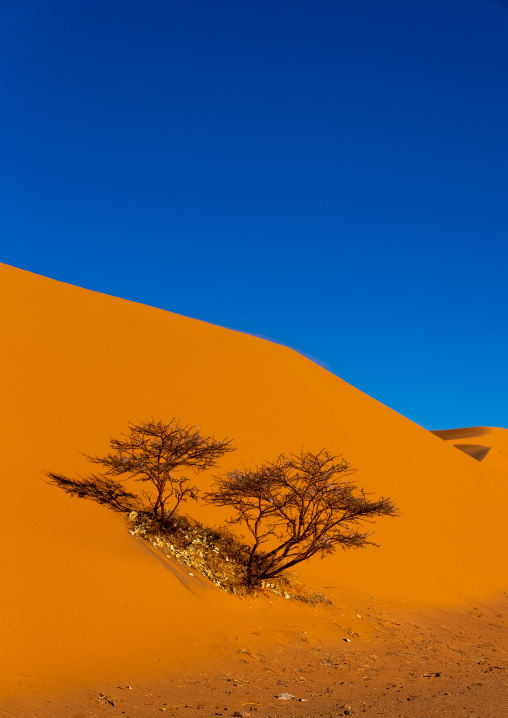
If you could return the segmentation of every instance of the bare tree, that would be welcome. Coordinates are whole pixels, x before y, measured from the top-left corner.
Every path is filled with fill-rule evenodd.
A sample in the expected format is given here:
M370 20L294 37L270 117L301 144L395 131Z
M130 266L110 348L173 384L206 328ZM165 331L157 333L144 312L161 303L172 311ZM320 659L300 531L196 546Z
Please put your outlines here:
M361 521L371 521L378 516L397 516L399 510L388 498L370 500L364 490L356 486L350 478L354 471L345 460L323 450L317 454L302 451L300 455L281 455L272 463L267 463L253 469L233 471L217 479L213 491L206 494L205 499L213 505L233 507L238 515L229 523L244 523L253 537L247 568L247 582L251 587L264 579L269 579L319 553L323 556L333 552L338 548L358 548L376 544L369 540L370 532L361 532L356 527Z
M53 483L76 495L96 499L122 486L108 477L123 476L151 484L151 488L142 492L153 510L155 517L162 522L170 518L184 501L197 499L198 488L191 484L189 478L179 473L187 468L198 473L206 469L216 466L216 461L226 453L234 450L231 440L221 440L201 435L199 426L188 426L173 418L169 424L153 420L129 424L129 431L120 438L110 440L111 452L105 456L85 455L88 460L105 468L103 476L92 475L78 480L70 480L58 474L47 473ZM119 495L121 499L129 499L133 496L127 492L125 496Z

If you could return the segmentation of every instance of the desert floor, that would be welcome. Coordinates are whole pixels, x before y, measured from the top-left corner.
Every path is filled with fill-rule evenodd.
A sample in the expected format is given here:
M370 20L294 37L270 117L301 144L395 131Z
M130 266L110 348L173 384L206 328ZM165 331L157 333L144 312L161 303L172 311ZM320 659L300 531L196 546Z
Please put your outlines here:
M98 681L58 693L10 699L3 704L3 715L36 718L87 718L107 716L111 718L143 718L164 713L169 716L216 716L253 715L265 718L278 716L327 717L346 715L364 715L391 718L425 718L430 715L465 716L472 718L505 718L508 712L508 593L493 600L447 609L394 609L390 604L372 600L363 604L353 599L345 601L331 591L335 606L305 607L293 632L286 625L269 637L261 637L262 626L253 620L251 641L225 634L223 647L207 659L202 645L195 647L200 661L181 670L175 665L149 675L124 675L122 680L102 683ZM281 693L292 693L293 699L283 700L275 697Z

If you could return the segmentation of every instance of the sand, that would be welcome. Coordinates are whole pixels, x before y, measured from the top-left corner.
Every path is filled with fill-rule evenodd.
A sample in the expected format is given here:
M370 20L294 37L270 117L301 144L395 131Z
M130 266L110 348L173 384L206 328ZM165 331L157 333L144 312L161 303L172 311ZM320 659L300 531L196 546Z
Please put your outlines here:
M508 477L508 430L503 428L483 427L471 427L467 428L433 431L432 433L479 461L485 462L485 466L501 473Z
M155 682L172 671L191 673L197 665L220 666L232 635L245 643L254 623L262 628L256 648L269 653L279 631L281 646L289 647L315 614L310 607L233 598L167 561L158 560L140 539L128 534L125 518L90 502L74 499L45 483L43 470L82 474L88 467L80 452L105 453L111 436L124 432L129 420L178 417L220 437L232 437L239 449L222 460L220 470L273 458L281 451L318 450L324 447L345 457L358 469L357 480L369 491L390 497L400 506L402 517L377 521L374 538L382 547L339 553L322 561L316 559L298 571L307 583L352 607L374 600L396 611L462 610L473 602L498 600L506 586L507 535L505 517L508 496L502 428L443 441L297 353L282 346L171 313L81 289L0 264L2 328L5 348L1 358L3 383L1 504L4 589L0 596L1 690L6 699L52 695L140 675ZM220 523L227 514L201 505L188 505L189 514L209 523ZM481 462L454 447L460 441L493 447ZM327 612L318 640L331 642ZM200 487L207 488L214 477L212 472L197 477Z
M293 608L258 603L252 607L245 630L225 632L220 644L200 652L191 665L176 666L161 665L149 674L127 667L115 681L104 679L88 681L86 687L53 691L43 697L19 695L2 703L7 715L46 718L122 717L147 718L162 714L184 718L239 715L268 718L284 715L305 718L328 718L345 715L361 715L390 718L418 718L435 715L505 718L508 701L508 663L507 596L458 608L394 611L391 605L370 598L333 596L336 605L293 613ZM267 614L276 619L265 637ZM276 697L285 692L293 697L286 701Z

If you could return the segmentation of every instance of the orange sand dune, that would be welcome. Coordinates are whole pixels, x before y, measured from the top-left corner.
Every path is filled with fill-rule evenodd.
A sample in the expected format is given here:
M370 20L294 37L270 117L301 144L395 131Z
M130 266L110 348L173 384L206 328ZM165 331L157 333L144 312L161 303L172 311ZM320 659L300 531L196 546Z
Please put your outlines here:
M41 472L49 469L65 473L84 472L88 468L78 449L91 453L105 453L109 438L125 431L128 419L178 417L201 425L207 433L234 438L239 450L224 458L220 469L272 458L281 451L326 448L345 455L359 471L357 477L367 490L389 496L401 506L402 518L379 520L374 533L382 548L338 553L324 561L314 560L299 571L315 589L329 586L397 604L444 605L490 595L506 587L508 481L502 473L488 467L491 453L480 463L298 354L282 346L160 310L77 288L0 264L2 331L2 473L0 483L4 590L0 593L1 663L7 691L25 690L27 685L50 687L75 675L97 675L113 665L117 676L127 665L166 666L178 650L180 662L203 650L216 651L218 636L242 632L265 607L230 597L183 570L169 570L140 540L129 535L122 517L92 503L72 498L45 483ZM195 517L217 523L225 514L197 504L188 507ZM295 618L300 610L287 603L284 615ZM197 477L203 488L210 483L211 475Z
M443 440L452 444L457 448L483 463L488 468L508 475L508 430L503 428L483 427L472 427L448 430L439 430L431 432Z
M460 444L454 444L455 448L459 449L473 458L481 462L487 455L490 451L491 447L474 444L458 443Z

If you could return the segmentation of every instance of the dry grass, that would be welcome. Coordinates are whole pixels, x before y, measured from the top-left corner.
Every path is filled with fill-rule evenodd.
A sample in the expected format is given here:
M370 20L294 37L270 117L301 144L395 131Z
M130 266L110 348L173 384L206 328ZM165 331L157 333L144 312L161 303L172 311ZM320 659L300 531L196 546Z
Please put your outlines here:
M333 604L331 600L327 598L325 594L318 592L310 592L306 594L297 594L292 596L293 600L298 600L309 604L314 607L319 604L323 604L332 606Z
M311 592L295 574L285 573L267 581L260 581L259 585L249 588L247 584L247 562L249 554L249 546L242 541L226 527L208 527L188 517L174 514L163 526L149 511L134 511L129 514L131 524L130 533L142 537L166 556L177 560L209 579L219 588L237 596L242 596L268 592L285 598L301 601L316 607L317 603L332 604L323 594Z
M133 512L128 516L132 523L130 533L141 536L168 557L176 559L211 580L216 586L236 595L243 595L247 593L245 585L245 549L235 536L226 529L217 529L204 526L198 522L187 517L174 514L163 526L149 512Z

